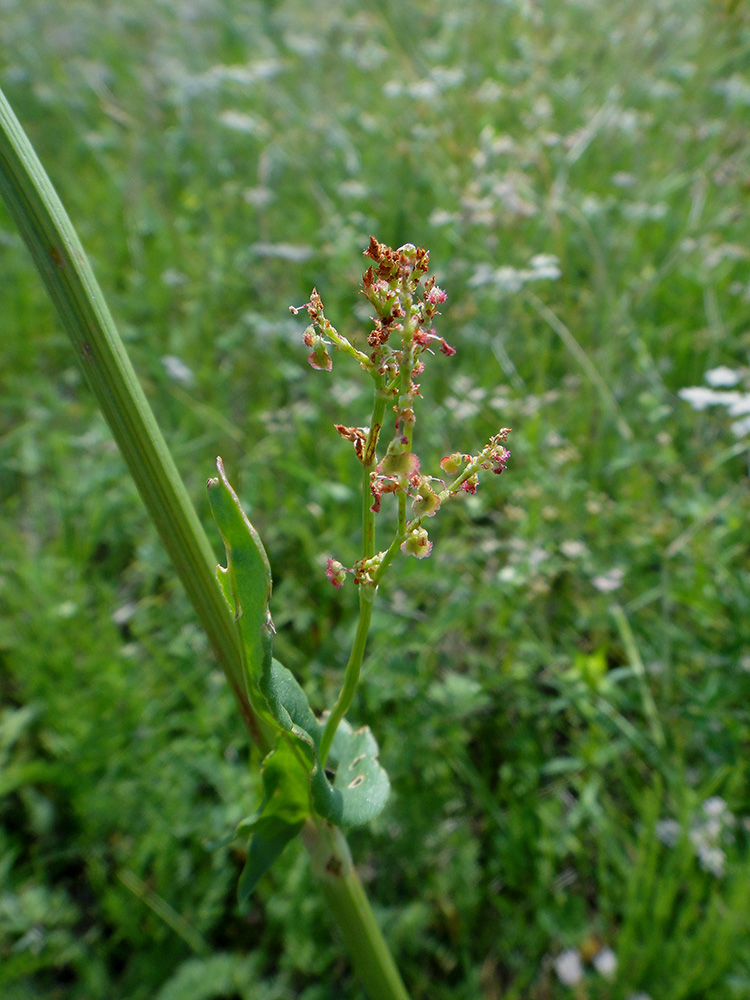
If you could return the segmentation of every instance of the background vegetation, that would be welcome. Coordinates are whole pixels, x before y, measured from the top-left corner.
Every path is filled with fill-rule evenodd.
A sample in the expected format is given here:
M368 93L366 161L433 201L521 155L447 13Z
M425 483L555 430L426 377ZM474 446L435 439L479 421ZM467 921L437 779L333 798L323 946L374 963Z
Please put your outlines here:
M357 530L355 459L330 425L366 421L367 395L342 358L332 376L310 371L289 304L302 304L317 284L331 318L349 337L368 328L357 288L367 238L426 245L448 296L440 331L459 353L433 362L429 388L439 402L417 426L423 454L468 450L502 425L513 425L511 470L440 519L430 560L400 567L384 585L364 683L352 716L375 730L395 790L381 820L351 841L414 1000L652 996L653 1000L747 997L750 632L748 437L733 436L724 410L695 411L676 394L720 365L741 372L749 362L750 28L741 4L688 0L598 2L294 0L0 0L3 41L0 80L74 219L195 502L208 523L204 483L220 453L266 543L274 572L278 648L318 706L331 701L353 627L354 589L336 593L323 577L328 555L352 562ZM210 848L256 805L256 769L233 705L8 217L0 211L0 984L5 999L320 1000L364 995L350 978L300 851L290 847L244 914L235 905L240 852ZM592 963L603 947L615 951L619 967L608 979ZM585 963L578 986L565 985L565 956Z

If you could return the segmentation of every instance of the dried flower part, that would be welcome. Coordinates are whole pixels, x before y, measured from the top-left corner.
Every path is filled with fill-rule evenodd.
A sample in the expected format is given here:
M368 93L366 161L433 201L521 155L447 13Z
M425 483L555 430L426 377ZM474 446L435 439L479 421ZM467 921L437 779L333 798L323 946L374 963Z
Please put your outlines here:
M339 424L334 424L336 430L344 439L352 442L354 446L356 454L361 462L364 458L364 450L367 434L365 428L349 427Z
M378 242L372 235L369 244L363 255L374 261L376 268L370 267L363 278L365 293L378 282L393 284L400 282L409 286L414 290L429 267L429 252L423 248L417 248L411 244L406 244L396 250Z
M305 308L312 321L313 327L323 322L327 322L325 319L322 301L317 289L313 288L309 302L300 307L290 306L289 309L295 316Z
M379 513L381 509L382 495L390 493L394 493L398 490L404 488L402 481L399 477L395 476L391 477L378 474L377 470L373 470L370 474L370 489L373 496L373 503L370 509L373 513Z

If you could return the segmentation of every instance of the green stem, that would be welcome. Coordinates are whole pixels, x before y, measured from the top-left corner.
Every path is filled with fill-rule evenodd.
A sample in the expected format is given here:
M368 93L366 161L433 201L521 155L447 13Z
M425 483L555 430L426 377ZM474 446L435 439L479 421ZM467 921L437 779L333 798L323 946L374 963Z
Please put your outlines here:
M375 590L363 584L360 588L359 616L353 645L347 665L343 685L326 723L319 751L321 766L325 766L337 728L350 706L357 688L370 624ZM363 535L363 559L373 558L375 552L375 517L371 509L370 473L375 469L377 462L376 449L385 413L385 408L390 396L384 386L383 376L378 374L370 426L365 443L362 459L363 464L362 505Z
M316 825L310 820L301 834L310 854L313 870L317 875L331 910L340 915L339 926L345 945L360 979L366 986L368 996L375 1000L409 1000L408 994L377 923L353 864L346 840L338 829L325 824Z
M403 536L406 531L406 509L407 497L406 492L402 491L398 493L398 509L397 532L397 536Z
M397 531L389 547L382 556L377 570L373 577L373 584L377 589L385 573L399 550L401 545L405 541L408 531Z
M110 427L141 496L237 698L246 727L262 751L269 749L244 691L239 644L234 624L214 575L215 556L138 381L75 230L32 147L0 89L0 193L28 247L60 319L73 344L89 384ZM343 834L334 834L344 877L323 886L330 909L340 926L354 966L363 977L373 1000L409 1000L350 861ZM305 841L312 859L325 854L330 836L311 823ZM356 933L349 926L357 919Z
M379 376L379 381L376 386L370 428L365 443L362 460L363 466L362 499L363 545L363 558L371 558L375 553L375 516L371 509L373 500L370 488L370 473L375 469L377 462L376 450L384 417L387 398L382 385L382 376Z
M319 754L321 766L325 767L332 743L339 724L351 705L359 680L372 613L375 592L374 588L363 583L359 590L360 601L359 616L354 641L345 673L344 682L335 704L328 717L321 741Z

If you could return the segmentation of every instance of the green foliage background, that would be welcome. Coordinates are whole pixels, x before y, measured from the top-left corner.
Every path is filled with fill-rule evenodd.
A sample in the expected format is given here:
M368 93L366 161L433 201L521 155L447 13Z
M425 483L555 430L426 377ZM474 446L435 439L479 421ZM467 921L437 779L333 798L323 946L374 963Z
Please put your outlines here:
M384 585L354 720L372 725L395 791L381 819L352 837L353 849L414 998L565 998L551 961L563 948L613 947L621 964L611 983L588 967L581 996L622 1000L641 989L657 1000L745 997L750 991L746 938L750 619L747 442L735 440L721 411L694 412L675 394L717 365L748 365L750 27L742 5L704 0L431 3L216 0L0 0L2 83L79 230L154 408L206 524L205 481L220 453L270 553L278 650L319 709L333 700L353 628L354 591L334 592L322 573L329 554L350 564L357 548L357 463L330 425L367 421L367 390L342 358L330 376L307 369L299 322L287 312L319 287L329 316L349 338L366 333L367 311L356 294L367 237L428 245L439 283L450 292L440 330L459 354L433 360L417 431L424 462L480 444L501 425L513 426L511 470L439 520L430 561L400 565ZM232 703L7 215L0 215L0 992L10 1000L359 998L298 848L289 848L243 914L236 907L239 852L209 849L257 804L257 769ZM703 871L687 835L670 850L654 836L657 821L676 817L686 828L710 795L722 795L738 821L726 843L726 875ZM187 364L193 380L175 380L164 357Z

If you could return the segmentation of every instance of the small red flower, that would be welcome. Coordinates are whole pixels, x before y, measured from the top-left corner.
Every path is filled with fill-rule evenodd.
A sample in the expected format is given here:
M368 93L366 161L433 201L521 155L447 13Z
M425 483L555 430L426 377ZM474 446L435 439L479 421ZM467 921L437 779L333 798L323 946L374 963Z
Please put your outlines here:
M342 587L346 578L347 569L338 561L331 557L328 560L326 568L326 575L333 586L338 589Z

